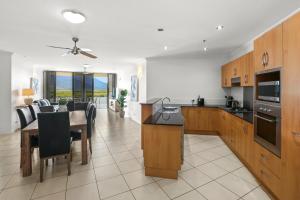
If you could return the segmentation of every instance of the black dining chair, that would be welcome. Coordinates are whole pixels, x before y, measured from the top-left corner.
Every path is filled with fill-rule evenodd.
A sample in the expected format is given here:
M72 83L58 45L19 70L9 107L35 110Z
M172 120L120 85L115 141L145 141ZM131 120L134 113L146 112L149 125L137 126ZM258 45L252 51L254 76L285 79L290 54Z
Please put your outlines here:
M92 154L92 143L91 139L93 130L93 113L96 112L96 108L94 104L92 104L88 107L87 114L87 136L89 143L90 154L91 152ZM73 141L77 141L81 140L81 130L77 130L79 131L71 131L72 142Z
M72 174L71 173L71 168L70 164L71 158L71 146L70 127L69 112L56 112L52 113L38 113L39 139L39 145L40 167L40 182L44 181L43 180L44 161L47 159L56 157L61 156L66 156L68 161L67 168L68 166L68 175Z
M23 143L22 139L23 135L23 133L22 129L23 129L27 126L34 121L32 115L32 114L29 107L24 107L20 108L17 108L16 110L20 121L21 135L21 140L20 145L21 149L20 162L20 168L22 167L23 159L22 153ZM34 149L34 148L38 148L39 138L37 135L31 136L30 137L30 143L31 153L33 153Z
M29 109L30 109L33 120L36 120L37 118L37 114L41 112L41 111L38 105L36 104L31 104L33 105L29 105Z

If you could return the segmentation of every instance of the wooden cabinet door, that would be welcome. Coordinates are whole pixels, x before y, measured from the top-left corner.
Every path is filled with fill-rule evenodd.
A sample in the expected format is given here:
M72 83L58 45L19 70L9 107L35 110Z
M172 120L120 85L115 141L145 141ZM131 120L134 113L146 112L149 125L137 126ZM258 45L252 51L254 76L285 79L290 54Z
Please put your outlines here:
M190 131L197 130L198 124L198 120L197 115L198 117L197 109L195 108L184 107L180 110L182 110L182 113L185 119L184 124L184 129L188 131Z
M244 122L244 127L243 129L245 137L245 146L244 159L247 163L250 168L253 169L254 167L254 128L253 124L250 124L246 122Z
M283 33L282 29L283 27L281 23L280 25L279 25L271 30L272 31L267 32L264 37L266 56L266 62L265 69L270 69L280 67L284 66L283 65Z
M232 73L231 69L232 71L232 63L230 63L226 65L226 87L231 87L231 83Z
M227 87L227 83L226 76L227 76L226 71L226 65L223 65L221 71L221 80L222 84L221 82L222 86L223 87Z
M254 64L255 72L263 71L265 69L264 62L264 58L266 50L265 49L265 41L264 37L265 37L264 35L258 38L254 41Z
M254 74L253 57L253 52L251 52L245 55L240 58L241 72L241 86L254 86Z
M237 59L231 62L231 75L230 79L233 78L240 77L241 75L241 66L240 59Z
M282 39L283 37L282 24L281 24L266 33L265 34L254 41L254 56L255 72L257 72L265 70L280 67L284 66L283 65L283 52Z
M283 178L283 199L293 200L300 199L300 91L299 87L300 83L300 12L283 23L283 36L284 58L284 69L282 75L282 115L282 142Z

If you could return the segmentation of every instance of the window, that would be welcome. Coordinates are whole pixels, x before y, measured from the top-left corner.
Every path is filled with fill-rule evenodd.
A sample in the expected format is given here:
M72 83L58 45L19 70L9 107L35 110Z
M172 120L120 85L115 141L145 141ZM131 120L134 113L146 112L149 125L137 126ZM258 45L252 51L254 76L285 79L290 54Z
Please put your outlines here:
M72 73L70 72L56 72L56 98L61 99L59 98L64 98L71 99L72 97Z

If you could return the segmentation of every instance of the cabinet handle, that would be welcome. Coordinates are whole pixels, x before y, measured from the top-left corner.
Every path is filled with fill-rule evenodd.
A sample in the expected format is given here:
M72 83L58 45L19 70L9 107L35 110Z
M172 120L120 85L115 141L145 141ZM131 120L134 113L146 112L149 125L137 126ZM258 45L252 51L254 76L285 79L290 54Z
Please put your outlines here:
M265 68L265 52L264 52L261 59L262 63L262 64Z
M300 137L300 132L298 132L292 131L292 134L297 137Z
M267 51L266 54L266 67L269 63L269 55Z

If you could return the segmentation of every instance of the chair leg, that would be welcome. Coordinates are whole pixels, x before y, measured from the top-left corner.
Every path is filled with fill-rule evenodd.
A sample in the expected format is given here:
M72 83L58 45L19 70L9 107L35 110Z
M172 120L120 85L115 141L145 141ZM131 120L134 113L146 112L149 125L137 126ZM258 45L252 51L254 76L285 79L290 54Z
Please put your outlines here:
M72 151L73 153L72 146L70 149L70 159L71 163L73 159Z
M44 159L40 159L40 182L43 182L43 175L44 163Z
M91 138L87 139L89 140L89 146L90 152L92 155L92 143Z
M55 158L52 158L52 164L54 165Z
M68 161L67 167L68 165L68 176L72 175L71 174L71 157L70 152L67 156L68 160L67 163Z
M48 165L48 159L46 159L46 168Z
M21 149L20 158L20 168L22 168L23 158L22 154L22 150ZM21 146L21 148L22 148L22 147Z

